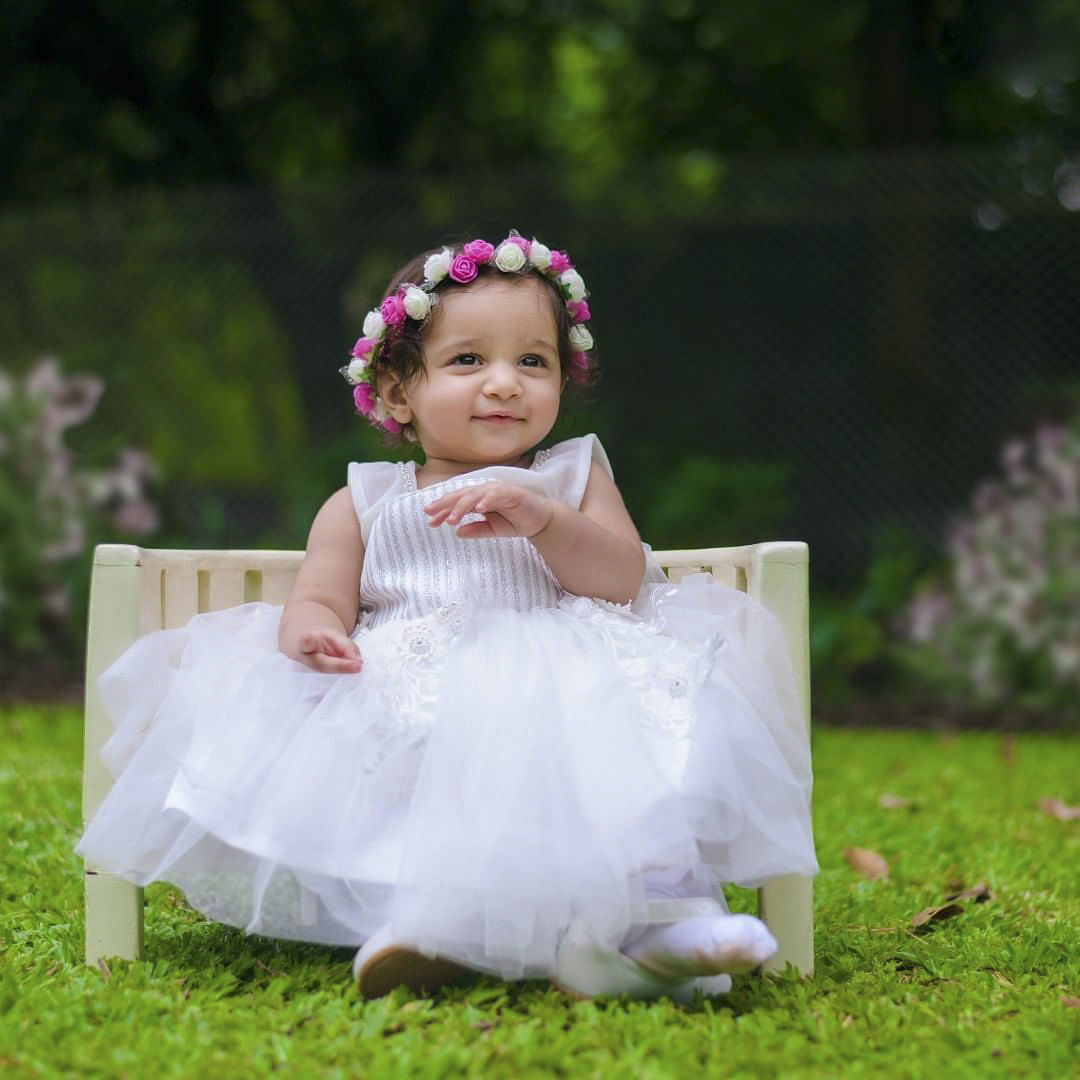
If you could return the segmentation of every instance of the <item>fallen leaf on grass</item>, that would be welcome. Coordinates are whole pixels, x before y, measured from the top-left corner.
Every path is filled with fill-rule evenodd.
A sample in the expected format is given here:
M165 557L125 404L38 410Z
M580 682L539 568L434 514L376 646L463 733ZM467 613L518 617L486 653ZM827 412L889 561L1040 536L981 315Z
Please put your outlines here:
M888 793L882 793L879 798L878 803L881 808L891 810L906 809L913 805L912 800L903 797Z
M851 867L858 873L865 878L872 881L887 881L889 869L886 861L881 855L874 851L858 847L845 847L843 854Z
M1005 766L1010 766L1015 762L1016 742L1014 735L1008 734L1003 736L999 744L999 753L1002 761Z
M961 882L958 891L952 892L945 896L946 901L973 901L977 903L982 903L993 899L994 895L988 886L982 881L969 888L964 888Z
M1006 987L1013 988L1013 983L1001 972L997 970L991 970L990 973L993 979L1001 985Z
M1080 997L1070 996L1063 996L1061 999L1061 1003L1066 1007L1080 1009Z
M912 928L917 929L926 925L933 921L939 921L951 918L964 912L963 905L951 903L926 908L913 916L911 922Z
M1055 797L1045 797L1038 800L1038 807L1045 813L1059 820L1068 821L1080 818L1080 806L1069 806L1062 799Z
M841 1027L846 1028L850 1026L854 1021L854 1017L850 1014L846 1014L841 1021Z
M111 971L104 957L100 957L97 963L105 978L108 979L111 977Z

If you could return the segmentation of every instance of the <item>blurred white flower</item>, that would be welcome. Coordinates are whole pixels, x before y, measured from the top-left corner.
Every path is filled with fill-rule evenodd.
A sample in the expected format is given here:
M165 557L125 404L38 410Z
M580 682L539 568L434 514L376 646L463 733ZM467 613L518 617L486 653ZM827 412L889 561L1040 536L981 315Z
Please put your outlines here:
M158 528L157 512L149 498L148 487L156 472L148 454L132 449L120 451L111 467L92 471L64 445L64 431L92 416L105 386L97 376L65 374L55 357L44 357L23 377L0 376L0 512L0 594L4 613L0 633L21 648L44 647L43 628L68 611L67 572L61 565L86 551L96 522L127 533L144 533Z
M1029 439L1010 439L1000 452L1002 479L986 479L976 486L969 514L950 523L945 545L951 560L947 578L915 597L899 621L910 641L930 648L975 695L1000 702L1020 692L1050 701L1076 695L1080 687L1080 539L1080 419L1068 427L1043 423ZM1055 682L1051 685L1034 685L1033 680L1046 681L1048 668Z
M366 314L362 328L364 337L377 340L381 337L385 329L385 323L381 313L378 309L373 309Z
M403 298L403 304L406 314L414 320L422 320L426 318L431 308L430 294L415 286L408 286Z

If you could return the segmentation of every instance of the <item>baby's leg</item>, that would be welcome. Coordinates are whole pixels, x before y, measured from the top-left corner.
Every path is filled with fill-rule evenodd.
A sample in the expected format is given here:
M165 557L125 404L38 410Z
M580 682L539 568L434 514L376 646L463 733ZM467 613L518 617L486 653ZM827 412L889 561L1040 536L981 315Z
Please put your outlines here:
M634 927L621 947L620 951L654 974L672 978L744 973L757 967L774 954L778 945L762 921L748 915L717 914L690 918L674 923ZM645 888L652 899L673 899L706 894L706 890L688 875L680 876L669 874L651 876Z

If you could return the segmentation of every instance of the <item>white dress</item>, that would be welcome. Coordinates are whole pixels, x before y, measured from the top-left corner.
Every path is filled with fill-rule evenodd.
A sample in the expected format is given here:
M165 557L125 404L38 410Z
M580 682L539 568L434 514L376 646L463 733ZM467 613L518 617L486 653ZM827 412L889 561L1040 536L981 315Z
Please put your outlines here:
M102 755L117 780L75 850L89 861L141 884L164 879L182 887L190 903L209 917L260 934L354 947L388 922L399 939L508 979L551 974L559 937L573 918L597 941L618 947L655 880L688 874L716 897L725 881L752 886L780 873L816 873L811 833L809 751L781 629L769 612L747 595L698 575L670 586L653 560L633 608L568 595L526 538L459 540L450 527L430 528L421 507L448 491L494 479L529 486L578 507L593 460L609 465L594 435L541 451L531 468L488 467L417 491L413 464L352 464L348 480L365 543L360 622L354 634L366 662L361 674L321 675L284 656L276 647L281 608L258 603L196 617L184 628L145 635L110 668L99 684L115 730Z

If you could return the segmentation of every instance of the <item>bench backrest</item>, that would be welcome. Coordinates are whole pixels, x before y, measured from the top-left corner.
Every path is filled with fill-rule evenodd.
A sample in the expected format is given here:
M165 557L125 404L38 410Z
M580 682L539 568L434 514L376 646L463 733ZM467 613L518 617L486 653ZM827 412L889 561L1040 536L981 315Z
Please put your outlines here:
M87 650L84 815L88 821L112 782L98 754L112 731L97 694L97 677L141 635L154 630L182 627L196 614L260 600L273 604L284 604L303 558L300 551L144 549L128 545L103 545L96 548L91 587ZM803 701L805 723L809 723L808 599L807 594L808 552L804 542L777 541L738 547L653 552L673 582L692 572L709 571L717 581L750 593L772 610L783 627Z

